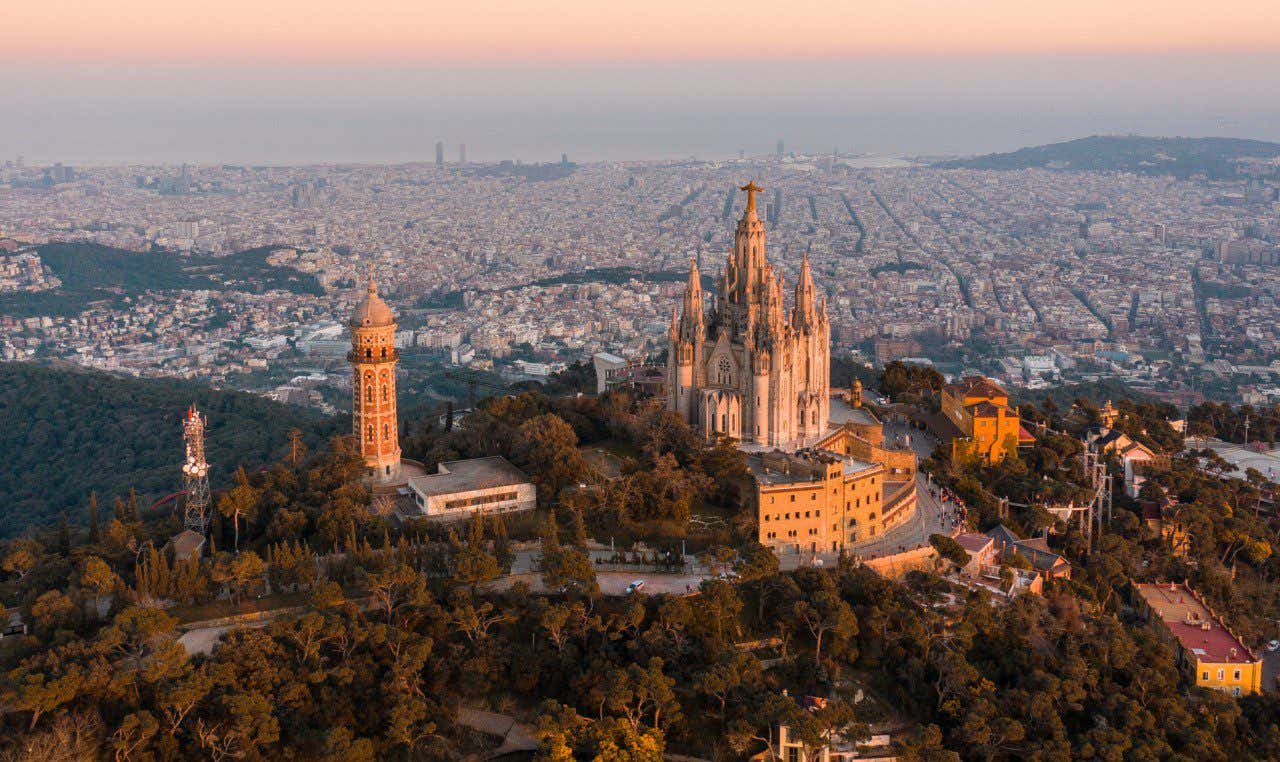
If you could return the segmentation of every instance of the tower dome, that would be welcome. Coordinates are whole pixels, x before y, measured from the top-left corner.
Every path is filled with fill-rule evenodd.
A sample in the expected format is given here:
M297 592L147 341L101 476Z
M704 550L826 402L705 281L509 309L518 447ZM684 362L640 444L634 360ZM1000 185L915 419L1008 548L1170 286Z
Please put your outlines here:
M395 318L390 308L381 298L377 292L376 284L372 276L372 266L370 266L370 273L366 296L356 308L351 320L351 325L357 327L382 327L389 326L395 323Z

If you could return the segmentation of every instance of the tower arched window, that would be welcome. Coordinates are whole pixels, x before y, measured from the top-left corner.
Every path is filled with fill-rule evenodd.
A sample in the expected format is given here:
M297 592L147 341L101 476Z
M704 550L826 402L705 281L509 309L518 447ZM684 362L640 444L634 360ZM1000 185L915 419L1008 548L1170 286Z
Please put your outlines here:
M387 423L383 423L383 439L388 441L389 437L389 426Z
M366 348L365 353L366 360L367 359L372 359L372 351L370 348Z
M374 403L374 388L372 384L366 385L366 403Z
M385 402L389 401L389 387L385 382L382 386L382 400L385 404Z
M370 443L374 442L374 428L371 424L366 427L366 441Z
M381 350L381 356L384 360L387 356L387 349L384 345Z

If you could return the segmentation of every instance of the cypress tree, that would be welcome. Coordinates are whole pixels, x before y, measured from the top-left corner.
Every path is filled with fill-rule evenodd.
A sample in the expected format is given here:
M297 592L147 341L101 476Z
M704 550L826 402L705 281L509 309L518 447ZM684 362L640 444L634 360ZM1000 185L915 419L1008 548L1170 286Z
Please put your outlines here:
M70 533L65 510L60 515L60 519L57 534L57 541L59 552L64 556L69 554L70 546L71 542L70 537Z
M131 488L128 508L129 510L129 521L136 522L140 521L135 489Z
M98 510L98 504L96 496L96 492L91 492L90 500L88 530L89 532L88 539L91 544L96 544L100 539L100 532Z

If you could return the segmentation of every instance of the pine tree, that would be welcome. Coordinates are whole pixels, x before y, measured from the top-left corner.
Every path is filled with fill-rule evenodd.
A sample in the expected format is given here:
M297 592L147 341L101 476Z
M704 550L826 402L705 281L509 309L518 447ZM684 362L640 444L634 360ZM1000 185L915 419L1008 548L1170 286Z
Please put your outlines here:
M115 499L114 508L114 515L115 519L123 524L127 521L127 511L123 499L117 495Z
M135 489L131 487L128 508L128 512L129 520L136 523L140 521L136 493Z

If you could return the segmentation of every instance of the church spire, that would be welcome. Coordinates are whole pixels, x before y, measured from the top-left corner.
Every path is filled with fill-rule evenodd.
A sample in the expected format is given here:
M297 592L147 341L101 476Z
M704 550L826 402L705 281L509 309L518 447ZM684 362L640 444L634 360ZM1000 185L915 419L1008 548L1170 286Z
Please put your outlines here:
M795 289L794 314L793 322L797 328L812 326L816 321L815 306L815 292L807 250L802 257L800 273Z
M682 338L691 341L699 341L703 339L704 325L704 301L702 291L701 276L696 257L691 257L689 274L684 296L683 315L680 321L681 328L680 333Z

